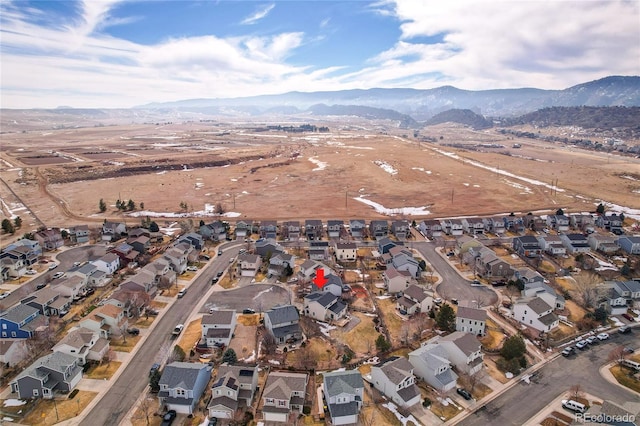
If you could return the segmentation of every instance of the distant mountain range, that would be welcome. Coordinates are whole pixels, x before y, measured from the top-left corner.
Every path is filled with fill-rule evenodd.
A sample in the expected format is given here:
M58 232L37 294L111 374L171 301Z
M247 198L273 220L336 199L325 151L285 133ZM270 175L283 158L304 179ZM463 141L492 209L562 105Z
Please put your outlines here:
M405 126L412 127L412 121L425 121L442 112L452 109L467 109L486 117L513 117L549 107L594 106L640 106L640 76L611 76L560 90L546 90L531 88L470 91L448 86L425 90L411 89L380 89L331 91L303 93L299 92L238 98L216 99L195 99L172 102L147 104L135 108L140 109L227 115L246 115L311 113L317 115L350 115L401 120ZM388 114L374 109L387 110Z

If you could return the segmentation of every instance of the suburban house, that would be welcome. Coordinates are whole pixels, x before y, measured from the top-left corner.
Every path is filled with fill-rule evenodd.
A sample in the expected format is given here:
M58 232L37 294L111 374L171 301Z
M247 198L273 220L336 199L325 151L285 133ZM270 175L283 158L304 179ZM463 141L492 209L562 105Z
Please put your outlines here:
M126 241L127 244L131 246L134 250L140 254L147 253L151 246L151 239L147 236L141 235L136 237L129 237Z
M523 218L515 216L514 213L506 216L502 217L503 222L505 231L509 231L518 234L524 232L524 222Z
M278 230L276 221L269 220L265 220L260 222L259 230L259 234L261 238L273 239L274 240L277 238Z
M613 282L606 282L604 285L603 295L599 301L599 306L605 309L611 315L619 315L627 313L629 306L627 300L627 298L622 296L616 287Z
M70 331L52 348L54 352L62 352L73 356L79 358L79 365L85 365L89 360L101 362L109 350L109 341L101 336L95 331L81 327L77 327Z
M252 222L242 221L237 221L235 227L235 234L237 239L241 239L241 240L250 236L252 232Z
M352 237L360 239L366 237L366 225L365 220L361 219L353 219L349 221L349 231Z
M254 366L246 366L222 364L218 368L216 380L212 387L212 397L207 407L210 418L229 419L233 419L238 409L250 409L258 384L258 369Z
M279 253L284 253L284 248L280 245L273 239L260 238L255 242L254 247L254 253L266 259Z
M635 308L640 308L640 281L632 280L627 281L614 281L613 286L621 296L627 300L627 304Z
M315 241L310 241L309 246L308 253L309 259L321 261L328 260L329 258L329 241Z
M120 260L119 264L128 266L134 264L134 263L140 254L133 246L124 242L119 244L108 254L112 254L117 256Z
M337 297L341 296L343 292L347 290L347 287L345 287L341 278L326 267L322 269L324 269L325 273L326 282L322 288L320 288L316 285L314 281L311 282L311 292L328 292L332 294Z
M64 240L61 233L60 229L56 228L51 228L38 231L33 235L35 239L39 244L43 250L52 251L58 249L64 245Z
M418 227L422 235L428 238L436 238L442 236L442 225L440 221L435 219L430 219L428 220L424 220L419 223Z
M31 399L36 398L53 399L55 392L71 392L79 382L82 377L82 368L77 357L61 352L54 352L38 359L32 364L24 370L14 379L10 383L10 388L12 393L17 393L20 399Z
M389 231L389 226L387 220L371 220L369 227L369 234L372 238L376 239L384 237L388 235Z
M469 218L464 218L461 220L462 222L463 229L467 234L472 235L476 235L483 234L485 230L485 225L483 219L475 217L471 217Z
M179 243L168 249L164 252L163 256L169 263L174 271L179 275L185 272L188 264L189 255L193 250L192 246L185 243Z
M425 342L417 349L408 354L409 362L413 367L415 375L440 392L445 393L456 387L458 376L452 369L447 353L443 347L435 343Z
M269 259L268 273L267 271L268 276L282 277L286 275L288 270L291 275L293 272L293 267L295 267L295 257L292 255L284 253L278 253L274 255Z
M321 220L315 219L307 219L305 222L305 235L308 240L318 240L322 238L323 232L323 224Z
M470 236L466 235L458 236L455 241L456 243L455 251L458 255L463 254L463 255L470 251L471 248L478 248L484 246L479 240Z
M539 297L533 297L531 298L524 298L519 300L514 304L513 309L514 318L525 326L530 327L541 332L548 332L559 326L559 319L553 312L553 307Z
M8 339L4 338L0 340L0 363L9 367L14 367L24 361L29 353L29 350L27 346L26 339Z
M300 237L301 226L299 221L287 221L282 224L281 228L281 232L284 239L290 241L298 241Z
M490 233L497 235L501 235L505 233L505 223L501 217L490 217L484 219L485 226L485 230Z
M112 253L107 253L98 259L91 262L96 268L98 270L108 275L112 275L119 269L121 264L120 259L116 254Z
M357 257L357 247L356 243L350 242L336 242L334 245L334 253L335 257L338 262L352 262L356 261Z
M600 252L606 254L611 254L616 252L621 249L618 243L619 237L609 234L596 233L592 233L587 236L587 241L591 250Z
M337 371L324 373L322 389L324 396L331 418L331 425L343 425L356 424L358 421L358 415L363 404L364 394L364 382L361 373L357 370L349 370L345 371Z
M216 346L228 346L235 330L236 324L236 310L214 310L207 314L203 315L201 322L201 340L205 342L207 347L212 348Z
M400 271L406 271L410 273L412 278L417 278L421 275L421 270L419 262L408 252L404 250L399 250L399 252L395 254L395 249L401 249L401 247L397 247L390 250L389 254L393 255L391 263L393 267Z
M443 232L448 235L459 236L463 234L463 227L461 219L444 219L440 221Z
M609 231L617 235L623 234L622 223L622 219L619 214L612 213L598 216L596 220L596 225Z
M76 226L72 226L69 230L69 238L73 244L81 244L89 242L89 236L90 232L89 230L89 226L85 225L80 225Z
M312 260L305 260L299 267L299 275L301 279L307 280L311 279L315 276L317 269L322 267L325 271L325 275L331 272L331 269L327 267L323 264L319 262Z
M40 309L23 304L19 304L0 314L0 338L17 338L24 339L33 337L37 328L41 326L45 325L45 318L40 313Z
M404 240L411 236L410 225L408 221L404 220L395 220L391 222L391 233L399 240Z
M127 229L125 224L120 222L105 221L102 226L102 241L116 241L126 235Z
M617 243L621 249L625 252L629 254L640 254L640 236L621 236L617 241Z
M421 399L421 395L420 391L415 383L415 377L413 373L414 367L408 362L407 358L394 356L379 363L371 367L371 382L374 387L400 407L407 408L419 403Z
M125 316L129 317L136 316L141 316L152 297L148 293L144 291L144 288L135 283L129 281L120 285L120 287L106 300L105 304L111 304L123 309Z
M556 291L548 285L542 281L534 281L530 282L526 282L522 291L522 297L538 297L542 299L554 309L564 309L565 305L565 300L563 296L556 293Z
M172 284L176 282L176 274L171 267L168 261L164 258L159 258L154 261L146 265L138 271L135 275L129 276L128 281L138 284L143 288L145 292L151 296L155 295L158 284L164 282L168 284ZM120 285L123 287L124 283Z
M85 294L86 290L86 283L85 279L77 275L73 275L59 281L55 281L51 283L52 288L62 296L66 298L72 299L77 299Z
M72 301L69 299L61 297L59 292L49 287L45 287L32 293L28 296L22 299L20 303L36 308L42 315L49 316L58 315L63 311L68 310Z
M101 333L100 336L107 339L114 335L120 336L128 326L128 321L124 314L124 310L116 306L110 304L106 304L96 308L79 322L79 326Z
M42 248L37 240L33 240L22 238L13 243L10 244L0 251L0 259L15 251L15 253L11 256L17 259L22 259L24 264L28 266L35 264L39 259L42 254Z
M563 243L567 249L568 253L572 254L581 253L588 253L591 249L588 243L587 238L584 234L561 234L560 237Z
M211 371L212 367L207 364L182 362L172 362L165 367L158 384L160 388L158 393L159 405L169 410L174 409L177 413L188 414L194 414L199 401L207 386L211 375Z
M472 375L481 370L483 366L483 355L480 342L473 334L460 331L456 331L446 336L441 337L437 340L438 344L444 348L448 355L448 359L454 364L457 370L467 374Z
M267 378L262 396L263 402L263 406L262 411L265 422L295 423L295 419L290 419L290 414L293 414L296 418L302 413L304 404L306 397L306 390L309 378L308 374L295 373L291 372L270 372Z
M513 270L510 264L497 256L493 250L483 246L484 247L472 248L472 253L475 257L475 268L476 274L493 282L504 281L513 275Z
M537 237L537 240L540 246L541 250L550 255L555 256L561 256L566 254L567 250L562 241L559 235L542 235Z
M2 258L0 258L0 266L2 269L2 277L1 277L3 281L12 278L18 278L22 276L26 273L27 266L22 259L13 257L8 253Z
M533 269L526 267L522 267L514 270L513 280L520 280L524 285L539 282L541 283L545 281L544 277L539 273Z
M396 302L396 307L400 312L401 314L408 315L412 315L419 312L425 313L430 311L433 306L433 292L422 287L411 283L403 292L402 297L398 298Z
M217 220L199 227L198 232L205 239L213 241L225 241L227 234L227 227L221 220Z
M554 229L559 233L564 233L569 231L570 226L570 222L568 217L564 215L548 215L546 218L547 225L550 229Z
M314 292L304 297L304 314L309 317L316 319L323 322L331 322L343 318L347 312L347 305L341 301L339 297L329 292L323 292Z
M540 216L531 214L526 214L528 215L523 216L523 223L526 228L536 232L544 231L543 230L547 225L546 220Z
M512 241L514 251L515 251L521 256L532 258L541 256L542 250L538 241L535 236L529 235L523 235L525 236L514 237Z
M237 270L237 276L242 277L255 277L260 269L262 262L260 255L245 253L244 254L238 255L236 268Z
M85 264L80 266L76 269L69 271L69 276L77 275L83 278L86 282L88 286L93 287L104 287L110 280L109 275L101 270L99 270L93 263L89 262Z
M413 277L411 276L410 272L406 271L401 271L393 267L388 267L383 273L383 279L385 286L385 288L388 293L395 294L405 291L414 281Z
M399 246L398 242L392 240L388 237L382 237L377 240L377 242L378 252L381 254L385 254L389 252L391 248L396 247L398 244Z
M274 307L265 313L264 318L264 327L273 334L278 344L281 344L302 339L302 332L299 323L299 314L296 308L292 305Z
M181 236L180 236L176 242L176 244L186 244L193 248L193 250L199 252L203 249L204 245L204 236L201 234L193 232L190 232Z
M593 215L589 213L575 213L569 215L570 225L572 228L588 234L595 232L595 219Z
M327 225L327 234L330 239L336 239L341 237L344 230L344 221L340 220L328 220Z
M456 331L470 333L477 336L484 336L486 333L486 325L487 313L485 310L462 306L459 305L456 316Z

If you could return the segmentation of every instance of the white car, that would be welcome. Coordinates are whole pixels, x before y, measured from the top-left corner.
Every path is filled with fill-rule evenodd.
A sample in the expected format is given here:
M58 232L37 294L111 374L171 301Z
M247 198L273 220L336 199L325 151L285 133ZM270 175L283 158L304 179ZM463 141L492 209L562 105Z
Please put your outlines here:
M584 349L588 344L586 340L581 340L577 342L576 342L575 346L580 349Z
M58 272L53 275L54 280L55 279L62 278L62 277L66 275L65 274L64 272Z
M5 298L9 296L10 294L10 292L2 292L4 293L0 294L0 300Z
M33 269L29 269L24 272L28 275L36 275L37 273L38 272Z
M599 340L607 340L609 338L609 334L607 333L601 333L596 336Z
M53 263L49 265L48 269L51 270L52 270L58 267L58 264L57 263Z
M185 269L188 271L196 271L199 269L195 266L189 266Z

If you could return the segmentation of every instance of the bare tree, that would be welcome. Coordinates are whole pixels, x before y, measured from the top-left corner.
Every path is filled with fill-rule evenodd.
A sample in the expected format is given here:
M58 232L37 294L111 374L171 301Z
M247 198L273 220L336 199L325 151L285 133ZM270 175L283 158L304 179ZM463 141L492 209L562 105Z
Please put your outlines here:
M265 354L270 355L275 354L277 347L277 342L275 338L272 333L265 329L262 338L262 346L265 352Z
M154 406L153 402L154 398L146 397L140 401L137 412L136 418L140 419L145 421L147 426L151 424L150 420L153 413Z
M109 349L104 355L102 359L101 360L102 363L111 363L109 362L114 361L117 359L117 355L114 349Z
M509 302L512 306L513 302L514 298L515 298L519 297L521 293L519 289L514 285L509 285L504 289L503 293L509 300Z
M582 388L580 384L574 384L570 389L570 394L572 399L576 400L583 397L583 393Z
M375 409L367 410L362 409L359 414L359 423L363 425L364 426L373 426L377 424L376 419L376 410Z
M607 360L611 362L613 361L619 364L620 364L625 360L626 356L626 354L624 346L617 346L609 352Z
M589 308L594 306L598 299L599 293L598 285L602 283L602 279L597 274L590 272L583 272L574 277L576 291L584 307Z

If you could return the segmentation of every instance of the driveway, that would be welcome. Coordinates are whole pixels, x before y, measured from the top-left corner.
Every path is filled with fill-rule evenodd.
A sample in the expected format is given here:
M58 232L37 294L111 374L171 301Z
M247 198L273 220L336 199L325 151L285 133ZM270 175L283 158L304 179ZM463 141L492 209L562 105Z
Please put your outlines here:
M264 284L253 284L246 286L222 292L217 292L211 295L203 307L203 312L207 312L212 307L224 309L234 309L240 312L245 308L253 309L257 312L263 312L268 310L275 306L289 303L289 293L286 289L276 285Z

